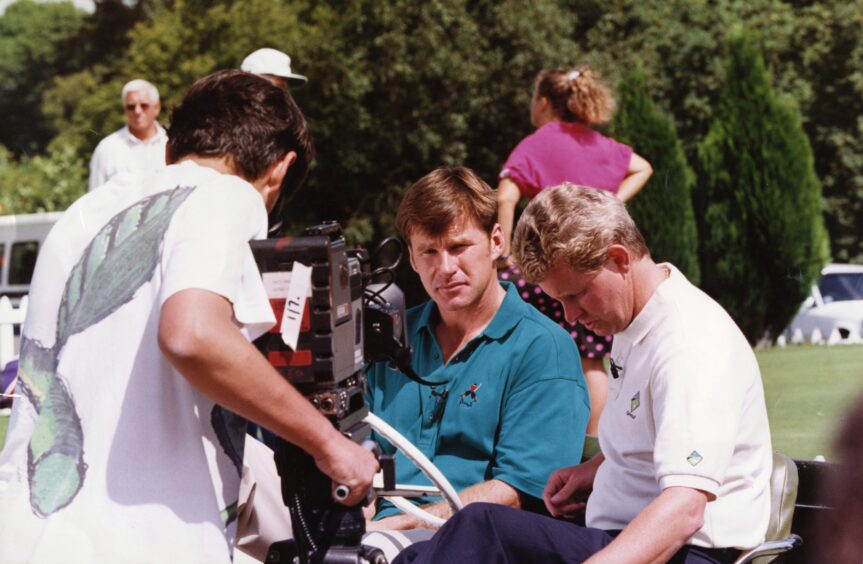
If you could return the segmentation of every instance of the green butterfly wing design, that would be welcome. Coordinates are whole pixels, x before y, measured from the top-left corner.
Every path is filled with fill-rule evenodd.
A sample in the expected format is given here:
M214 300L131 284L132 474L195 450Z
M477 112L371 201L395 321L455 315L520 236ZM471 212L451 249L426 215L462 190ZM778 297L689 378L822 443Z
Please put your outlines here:
M19 389L34 407L37 413L41 411L43 403L47 398L56 369L58 355L54 348L45 348L40 343L22 335L20 343L19 367L17 376Z
M83 458L83 434L82 427L71 396L62 378L54 378L47 396L42 405L42 409L28 449L28 469L31 509L38 517L46 517L69 504L80 489L85 478L86 468Z
M238 501L236 501L226 507L220 512L220 516L223 523L226 527L238 518Z
M84 460L84 437L80 419L69 391L57 369L59 356L69 337L84 330L105 318L132 299L136 291L151 278L160 259L159 247L175 212L196 187L178 187L143 199L114 216L96 235L87 247L67 280L58 314L57 332L54 346L48 349L33 341L25 339L22 343L21 367L20 372L23 392L39 414L28 449L28 469L31 509L38 517L47 517L70 503L83 485L87 466Z
M153 195L136 203L114 217L95 236L72 271L66 285L58 316L57 335L57 347L62 348L68 338L105 318L131 299L138 288L150 279L160 258L159 247L176 209L195 187L178 187L172 190Z

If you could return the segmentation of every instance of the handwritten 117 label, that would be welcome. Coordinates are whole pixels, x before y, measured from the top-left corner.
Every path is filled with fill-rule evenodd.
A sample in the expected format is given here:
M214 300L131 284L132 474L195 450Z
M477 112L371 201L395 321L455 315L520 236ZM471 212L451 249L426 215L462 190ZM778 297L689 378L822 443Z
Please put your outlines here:
M311 268L299 262L294 262L292 272L282 272L264 273L263 280L269 299L285 298L285 307L281 321L280 330L283 342L292 350L296 350L302 319L303 312L308 298L311 294Z

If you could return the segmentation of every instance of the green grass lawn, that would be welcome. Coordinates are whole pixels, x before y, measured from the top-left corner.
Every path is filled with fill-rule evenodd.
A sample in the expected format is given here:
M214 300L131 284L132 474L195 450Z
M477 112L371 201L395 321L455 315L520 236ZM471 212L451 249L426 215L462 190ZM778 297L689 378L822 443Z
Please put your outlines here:
M799 459L810 459L820 454L831 460L831 447L832 439L849 405L863 390L863 346L796 346L783 349L767 349L756 352L761 367L770 422L774 449Z
M832 438L848 406L863 390L863 346L795 346L782 349L775 348L757 351L756 355L761 367L774 448L797 459L810 459L820 454L831 460L830 446ZM0 447L3 443L9 416L0 416Z

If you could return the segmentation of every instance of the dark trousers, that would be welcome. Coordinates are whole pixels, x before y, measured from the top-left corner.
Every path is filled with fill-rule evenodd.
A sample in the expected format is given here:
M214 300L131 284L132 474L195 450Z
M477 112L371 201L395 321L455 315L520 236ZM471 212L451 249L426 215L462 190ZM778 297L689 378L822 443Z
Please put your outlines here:
M561 564L581 563L610 543L618 532L583 527L567 522L494 504L474 503L453 515L431 540L411 545L398 555L393 564L462 563L526 563ZM734 561L740 553L732 549L707 549L685 545L670 561L676 564L723 564Z

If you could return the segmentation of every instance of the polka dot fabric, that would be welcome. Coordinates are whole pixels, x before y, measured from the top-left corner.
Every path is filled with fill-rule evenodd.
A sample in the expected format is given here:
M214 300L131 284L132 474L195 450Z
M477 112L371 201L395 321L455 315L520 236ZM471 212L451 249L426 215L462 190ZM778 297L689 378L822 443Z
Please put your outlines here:
M535 307L570 333L578 347L580 355L584 358L604 358L610 355L612 336L600 336L587 329L580 324L570 324L565 320L562 306L559 302L551 298L542 292L541 288L527 282L518 268L513 266L498 270L498 276L500 280L511 282L515 284L523 300Z

